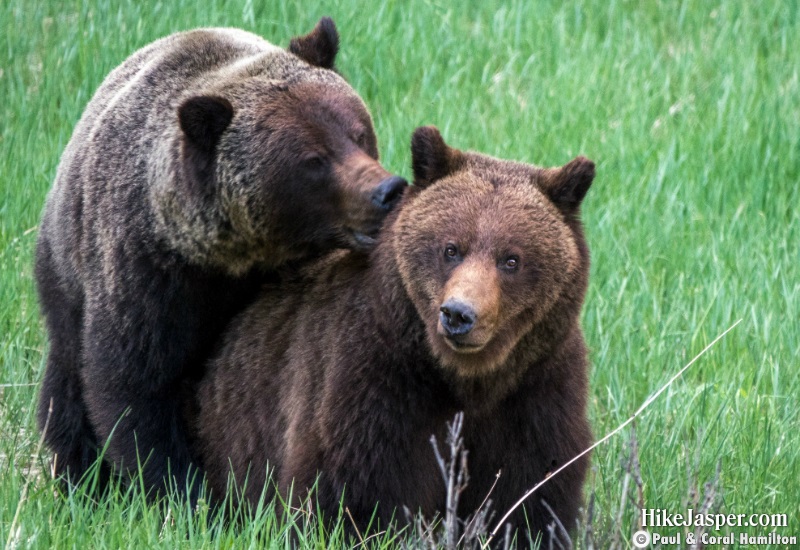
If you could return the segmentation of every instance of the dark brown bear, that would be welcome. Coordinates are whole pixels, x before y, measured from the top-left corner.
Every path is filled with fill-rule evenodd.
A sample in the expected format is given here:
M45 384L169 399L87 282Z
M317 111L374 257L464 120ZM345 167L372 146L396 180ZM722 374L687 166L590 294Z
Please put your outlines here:
M580 220L580 204L594 177L594 163L580 156L561 168L545 169L448 148L435 128L419 128L411 139L415 185L407 190L399 208L388 218L377 245L369 256L345 251L333 253L310 268L296 281L266 288L257 301L230 325L222 349L199 386L199 453L213 491L223 495L231 468L238 484L247 483L245 498L255 503L264 488L266 467L273 468L278 490L301 495L319 479L315 497L327 518L337 514L341 495L360 530L368 524L375 507L382 527L404 506L428 515L445 512L445 491L429 440L432 433L442 442L446 423L461 409L465 413L463 435L469 458L470 482L459 503L462 517L479 508L499 471L503 471L491 496L498 514L505 512L525 491L591 444L591 434L586 415L587 359L578 317L587 285L589 255ZM568 529L575 525L588 459L583 458L546 484L510 519L516 527L525 526L525 513L535 534L553 520L540 501L545 500Z
M293 39L287 52L250 33L234 29L204 29L171 35L139 50L107 77L89 104L64 153L42 220L36 259L36 278L51 345L40 398L39 423L54 454L54 471L75 483L96 459L98 447L108 443L107 459L119 469L135 469L141 459L146 487L156 488L173 479L183 491L193 466L178 391L186 380L199 375L219 334L233 315L252 299L265 273L328 248L370 246L383 219L405 186L405 181L386 172L380 165L371 118L359 96L333 69L339 38L332 20L325 18L307 35Z

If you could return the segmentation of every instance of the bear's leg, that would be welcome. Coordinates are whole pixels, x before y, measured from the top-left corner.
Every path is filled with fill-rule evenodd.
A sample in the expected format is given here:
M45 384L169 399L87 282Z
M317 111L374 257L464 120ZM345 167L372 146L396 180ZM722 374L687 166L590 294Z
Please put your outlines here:
M186 492L187 483L198 470L193 464L185 425L182 416L180 389L177 385L155 389L143 389L125 376L109 376L109 361L100 364L87 365L85 381L85 396L95 428L101 440L108 444L107 457L116 467L135 475L141 465L144 484L148 490L153 489L161 494L172 482L180 493ZM126 366L121 366L117 373L123 374ZM199 486L199 478L193 485Z
M180 493L186 494L188 483L198 471L190 453L190 443L183 413L182 391L186 376L186 365L193 361L202 363L195 353L198 330L195 324L202 318L202 313L183 308L194 321L185 320L179 312L172 318L174 295L168 291L157 293L159 302L155 302L151 294L145 290L133 294L137 301L115 300L106 296L94 302L99 306L86 312L86 330L84 335L86 364L82 374L85 402L98 439L107 444L107 458L119 469L135 475L141 465L144 487L154 496L161 494L172 482ZM190 500L194 502L200 482L197 478L189 494ZM160 286L154 277L152 289Z
M41 390L37 415L39 428L44 432L44 440L54 453L52 465L55 477L73 485L77 484L99 457L99 450L96 438L86 413L82 400L82 391L78 370L79 364L66 357L66 353L58 353L65 348L58 344L55 338L51 338L51 351L49 356ZM110 475L109 466L100 462L97 481L96 490L102 492L106 486Z
M50 348L43 381L40 391L37 419L39 428L44 434L44 440L53 452L53 471L56 477L73 485L78 483L90 467L98 458L98 444L83 402L82 387L80 378L82 348L80 338L82 319L82 307L80 298L70 300L64 291L62 284L52 263L46 243L40 243L37 253L36 275L40 301L46 320ZM99 464L97 491L103 491L108 481L110 473L107 464Z

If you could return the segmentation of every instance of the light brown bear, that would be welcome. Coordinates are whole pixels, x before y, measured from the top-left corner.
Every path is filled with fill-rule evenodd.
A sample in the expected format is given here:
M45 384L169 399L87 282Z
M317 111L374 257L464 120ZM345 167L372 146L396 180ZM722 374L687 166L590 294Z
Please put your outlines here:
M498 513L503 513L528 489L588 446L592 438L586 414L588 366L579 317L589 274L589 254L580 220L580 205L595 175L594 163L580 156L561 168L545 169L449 148L434 127L418 128L412 138L414 182L388 220L372 253L335 252L312 266L297 280L265 288L258 300L233 322L197 393L198 452L214 493L224 496L231 470L238 485L247 484L244 498L255 504L265 487L267 467L274 469L273 481L285 497L294 482L294 496L302 496L318 481L314 497L325 517L336 517L342 498L360 530L366 527L376 508L380 526L402 516L402 506L429 515L445 512L445 489L428 439L433 433L442 442L447 420L464 410L463 433L471 479L458 509L462 517L476 510L489 492L498 470L503 472L490 496ZM553 520L541 502L545 500L567 528L575 526L588 460L585 456L547 484L510 518L514 527L530 526L535 536Z
M107 461L122 469L136 469L142 460L145 486L151 490L172 482L185 491L193 465L178 392L187 380L199 376L216 340L232 316L251 300L268 272L333 248L367 248L407 182L381 168L371 117L356 92L333 70L339 39L334 23L325 17L310 34L292 40L288 52L242 30L215 28L173 34L137 51L106 78L85 110L64 153L43 216L36 255L36 280L51 344L39 404L39 424L54 455L54 471L75 483L98 457L98 447L107 444Z

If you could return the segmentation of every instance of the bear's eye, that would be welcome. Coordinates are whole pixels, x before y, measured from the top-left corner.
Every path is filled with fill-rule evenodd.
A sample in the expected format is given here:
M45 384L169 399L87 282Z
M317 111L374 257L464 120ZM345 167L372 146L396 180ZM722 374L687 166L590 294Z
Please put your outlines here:
M367 145L367 136L366 132L363 132L363 131L358 133L355 137L355 141L358 146L364 149Z
M458 250L457 248L454 244L450 243L446 245L445 250L445 256L450 259L455 259L458 255Z
M309 171L321 171L325 166L325 160L321 156L317 155L310 155L302 161L303 168Z
M501 262L501 266L504 270L509 271L515 271L519 266L519 258L513 255L507 257Z

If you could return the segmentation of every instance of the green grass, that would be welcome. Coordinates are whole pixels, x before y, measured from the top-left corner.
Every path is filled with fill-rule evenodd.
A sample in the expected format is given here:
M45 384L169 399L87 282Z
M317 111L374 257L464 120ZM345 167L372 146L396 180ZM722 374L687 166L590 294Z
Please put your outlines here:
M222 25L246 28L284 46L292 35L307 32L321 15L332 15L343 37L338 66L372 109L386 167L410 177L409 135L415 126L435 123L453 146L544 165L561 165L580 152L598 162L597 178L583 209L594 264L582 322L593 362L590 413L597 438L616 427L696 353L739 318L744 321L653 403L636 424L645 505L682 513L690 486L712 480L719 463L719 503L725 513L787 513L790 526L776 532L800 536L800 431L798 355L800 344L800 87L800 25L797 2L641 2L590 0L581 3L468 1L455 6L441 0L365 4L351 0L265 3L242 0L90 3L5 0L0 8L0 407L0 544L40 548L233 547L287 546L286 529L268 512L241 528L204 523L180 506L150 507L121 491L92 504L83 498L55 499L33 415L46 344L32 280L32 256L39 216L61 152L83 108L105 75L137 48L165 34L197 26ZM617 533L626 548L636 527L631 505L618 520L630 434L626 430L595 451L586 494L594 494L594 530L608 539ZM342 544L339 534L330 540L312 526L298 539L311 547ZM374 545L393 546L389 534Z

